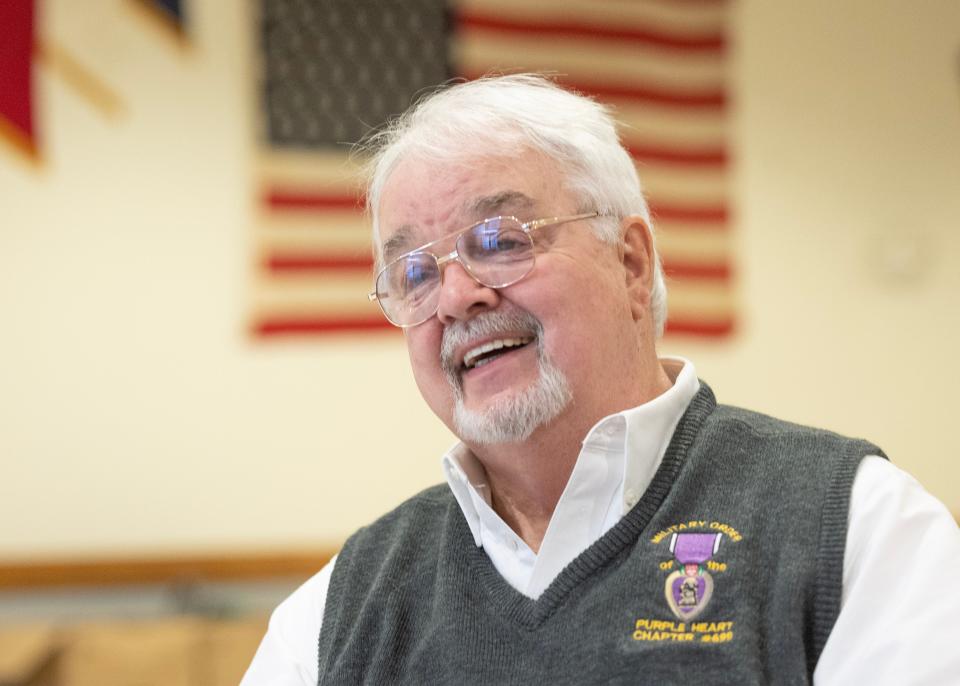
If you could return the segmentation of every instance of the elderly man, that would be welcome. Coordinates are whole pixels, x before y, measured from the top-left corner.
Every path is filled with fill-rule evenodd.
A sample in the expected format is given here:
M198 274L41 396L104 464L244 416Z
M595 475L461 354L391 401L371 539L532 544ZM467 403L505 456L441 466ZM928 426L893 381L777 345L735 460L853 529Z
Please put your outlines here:
M665 320L665 289L647 208L632 161L619 142L612 119L602 106L533 75L484 79L451 87L424 100L371 141L375 153L368 195L378 270L374 294L388 319L404 330L412 368L424 400L461 441L442 460L448 484L422 492L349 539L338 557L279 607L243 684L753 683L945 683L960 676L951 626L960 600L928 591L934 579L947 584L960 569L960 534L945 509L870 444L718 404L689 361L657 357L656 344Z

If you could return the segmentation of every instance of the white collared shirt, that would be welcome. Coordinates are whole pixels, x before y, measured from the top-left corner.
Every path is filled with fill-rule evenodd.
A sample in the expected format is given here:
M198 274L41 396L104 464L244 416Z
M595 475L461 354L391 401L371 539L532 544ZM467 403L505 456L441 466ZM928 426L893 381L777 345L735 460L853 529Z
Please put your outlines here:
M910 476L879 456L862 459L852 488L844 562L842 608L813 675L816 686L830 686L857 683L888 684L960 683L960 652L954 647L954 618L960 607L960 596L935 589L937 580L951 581L960 571L960 532L948 511ZM606 417L590 430L549 524L538 555L493 511L483 467L462 443L455 446L443 458L444 473L475 538L507 582L528 597L537 598L564 567L617 522L637 502L656 472L679 420L700 386L691 362L677 358L661 360L674 385L666 393L641 406ZM317 643L334 559L274 610L267 632L241 686L308 686L317 683Z
M584 440L577 461L550 521L537 554L492 509L484 468L464 444L457 444L443 457L443 467L448 483L466 518L477 546L484 548L497 570L515 589L531 598L538 598L565 566L620 520L637 502L648 486L661 462L677 424L700 386L692 364L677 359L661 358L662 362L673 384L670 389L650 402L606 417L593 426Z

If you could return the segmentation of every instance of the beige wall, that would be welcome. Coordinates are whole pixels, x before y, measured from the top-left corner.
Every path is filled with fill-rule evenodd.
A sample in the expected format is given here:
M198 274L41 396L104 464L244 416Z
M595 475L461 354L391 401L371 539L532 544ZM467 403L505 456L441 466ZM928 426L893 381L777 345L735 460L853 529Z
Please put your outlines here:
M55 39L89 61L125 104L117 119L107 118L47 67L41 73L40 94L46 102L47 163L35 171L0 148L0 559L42 554L158 552L335 543L392 504L439 478L438 457L452 439L419 401L399 335L314 343L255 344L244 335L247 265L250 258L251 140L245 2L196 2L199 46L181 53L119 0L48 2L47 19ZM747 0L734 5L737 268L742 319L738 335L720 344L668 339L664 351L691 357L722 400L873 439L953 509L960 509L960 465L952 445L960 346L960 5L952 0L922 2Z

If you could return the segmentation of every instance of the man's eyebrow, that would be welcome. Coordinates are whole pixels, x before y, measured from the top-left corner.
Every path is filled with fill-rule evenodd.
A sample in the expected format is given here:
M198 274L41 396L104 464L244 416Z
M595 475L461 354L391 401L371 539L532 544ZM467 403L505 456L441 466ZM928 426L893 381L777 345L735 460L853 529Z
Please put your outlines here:
M505 191L496 194L479 198L470 203L468 207L471 213L480 218L486 218L500 213L508 209L513 212L532 209L536 203L533 199L519 191Z
M384 264L388 263L400 255L410 250L412 241L413 227L410 225L403 225L396 230L383 244L381 248L382 259Z

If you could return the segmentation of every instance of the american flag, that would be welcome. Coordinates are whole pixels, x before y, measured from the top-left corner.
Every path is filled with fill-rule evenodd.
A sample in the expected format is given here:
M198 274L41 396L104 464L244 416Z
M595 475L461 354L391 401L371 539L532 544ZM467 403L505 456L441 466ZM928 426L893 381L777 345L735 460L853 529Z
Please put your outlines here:
M725 0L466 0L261 0L259 20L260 54L258 192L250 327L257 336L269 337L383 329L389 325L365 296L372 284L369 228L363 214L357 161L349 146L388 118L403 111L421 91L453 77L475 78L490 72L538 71L614 107L623 127L621 136L636 161L651 206L668 282L669 308L668 333L720 337L731 333L735 322L728 192L728 170L726 25L728 10Z

